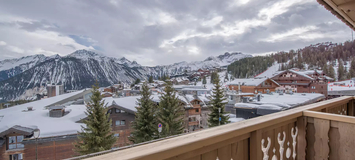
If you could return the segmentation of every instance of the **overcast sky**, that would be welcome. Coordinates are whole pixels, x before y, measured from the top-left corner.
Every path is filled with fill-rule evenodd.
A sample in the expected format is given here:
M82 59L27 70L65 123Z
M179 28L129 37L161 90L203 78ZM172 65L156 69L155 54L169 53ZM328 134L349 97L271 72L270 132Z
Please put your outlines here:
M94 49L112 57L125 57L130 60L134 60L143 65L158 65L169 64L182 61L190 61L203 60L210 56L216 56L227 52L241 52L249 54L265 54L278 51L287 51L300 48L312 44L329 41L336 42L343 42L351 39L351 30L338 19L314 0L180 0L51 0L0 0L0 49L1 59L16 58L28 55L38 54L51 55L58 54L63 56L71 53L79 49Z

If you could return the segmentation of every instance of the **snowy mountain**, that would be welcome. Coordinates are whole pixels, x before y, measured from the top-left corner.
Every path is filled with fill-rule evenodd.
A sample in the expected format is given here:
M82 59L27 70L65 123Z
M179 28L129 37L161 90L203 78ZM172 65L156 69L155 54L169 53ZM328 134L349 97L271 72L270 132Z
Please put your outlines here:
M49 58L41 54L39 54L37 55L28 56L16 59L9 59L1 61L0 62L0 81L7 79L23 72L44 61L48 59Z
M189 62L182 62L164 66L147 67L139 65L137 62L129 60L123 57L119 58L108 57L94 51L82 50L78 50L71 54L62 57L58 55L47 57L43 55L39 55L24 57L17 59L5 60L0 62L0 98L6 99L8 100L15 99L32 89L45 87L47 83L64 84L66 90L77 90L92 86L97 79L101 86L107 86L120 82L132 83L136 78L145 79L149 76L158 77L165 74L172 75L176 75L183 74L185 70L190 71L197 70L201 68L205 69L223 66L240 59L252 56L239 53L226 53L217 57L210 57L203 61Z

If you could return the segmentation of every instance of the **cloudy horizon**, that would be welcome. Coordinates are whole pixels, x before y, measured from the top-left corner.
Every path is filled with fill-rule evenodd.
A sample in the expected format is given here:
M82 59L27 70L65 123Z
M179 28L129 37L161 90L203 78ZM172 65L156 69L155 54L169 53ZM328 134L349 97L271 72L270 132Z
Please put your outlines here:
M37 0L28 1L20 0L0 1L0 46L1 60L26 56L36 54L42 54L49 56L56 54L64 56L80 49L92 49L111 57L125 57L132 61L136 61L140 64L149 66L173 64L182 61L196 61L203 60L210 56L215 56L228 52L239 52L255 55L263 55L279 51L287 51L322 42L328 42L341 43L351 39L351 29L314 0L259 0L229 0L223 1L211 0L197 1L185 0L151 1L139 0L135 1L123 0L112 0L102 1L80 0L43 1Z

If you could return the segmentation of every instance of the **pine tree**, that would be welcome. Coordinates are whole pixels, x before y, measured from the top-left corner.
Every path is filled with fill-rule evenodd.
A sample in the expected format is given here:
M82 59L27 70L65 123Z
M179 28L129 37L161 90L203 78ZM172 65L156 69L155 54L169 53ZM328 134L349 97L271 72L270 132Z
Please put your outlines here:
M335 78L335 71L332 65L330 64L328 68L328 73L330 74L326 75L332 78Z
M343 62L342 60L339 60L338 71L338 79L339 81L344 80L345 76L345 72Z
M207 83L206 78L207 77L203 77L203 79L202 83L205 84Z
M213 93L211 103L210 101L211 105L209 107L211 112L209 115L209 120L208 120L210 128L211 127L221 125L228 123L229 123L228 119L230 118L227 116L225 116L226 112L224 111L226 102L222 102L226 100L226 99L224 96L222 88L220 82L219 77L217 74L216 79L214 85ZM219 121L219 116L221 119L220 124ZM220 109L220 114L219 111L219 107Z
M138 78L136 79L134 84L138 84L142 81Z
M148 81L150 82L148 83L153 83L153 76L150 76Z
M78 139L79 139L75 145L77 152L81 154L87 154L91 153L98 152L110 149L116 141L116 139L113 135L111 127L112 121L107 113L107 108L104 101L102 101L102 97L100 92L98 83L96 82L95 86L93 86L91 99L86 106L86 110L85 114L87 115L87 119L84 120L84 124L87 126L82 126L82 131L78 133Z
M157 115L158 122L162 124L162 131L160 134L161 137L165 137L183 133L183 128L184 130L183 123L183 109L177 96L176 93L173 88L171 82L168 81L165 87L164 92L160 97L159 108Z
M324 64L323 68L322 69L324 74L327 75L329 74L329 72L327 64Z
M140 107L136 107L137 111L136 115L135 116L135 121L133 121L132 126L133 130L132 135L129 139L134 143L139 143L147 141L153 140L155 135L157 131L157 125L156 121L154 104L151 97L151 93L147 84L148 83L143 83L141 94L141 98L137 99L138 101L138 106Z

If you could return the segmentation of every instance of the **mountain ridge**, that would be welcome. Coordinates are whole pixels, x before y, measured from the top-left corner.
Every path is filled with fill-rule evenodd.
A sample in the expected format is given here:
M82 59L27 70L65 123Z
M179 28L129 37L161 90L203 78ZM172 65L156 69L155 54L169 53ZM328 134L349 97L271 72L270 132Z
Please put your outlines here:
M226 64L230 61L233 61L252 56L240 53L219 55L219 58L215 58L212 60L205 61L185 62L176 63L171 65L167 65L150 67L140 65L135 61L130 61L124 57L120 58L108 57L92 51L84 50L78 50L66 56L55 55L48 57L41 55L40 58L32 58L37 56L27 56L24 61L19 61L22 57L18 59L11 59L14 63L10 64L8 60L0 61L0 64L6 64L2 62L7 62L7 66L2 65L10 69L4 70L0 70L0 97L7 100L15 99L23 94L27 90L37 87L43 87L47 83L64 84L66 90L81 89L88 87L90 87L97 79L101 86L107 86L119 82L132 83L136 78L145 79L149 76L152 76L156 78L166 74L171 76L176 75L183 74L185 70L190 71L201 69L206 69L215 67L219 67Z

